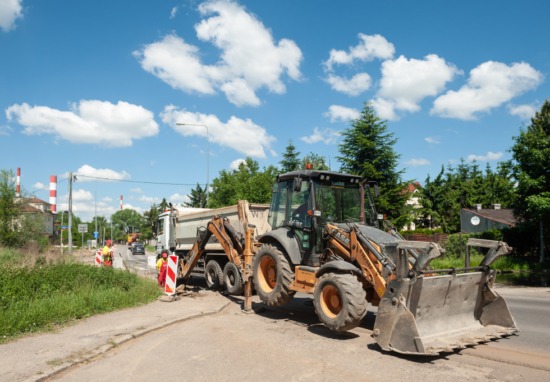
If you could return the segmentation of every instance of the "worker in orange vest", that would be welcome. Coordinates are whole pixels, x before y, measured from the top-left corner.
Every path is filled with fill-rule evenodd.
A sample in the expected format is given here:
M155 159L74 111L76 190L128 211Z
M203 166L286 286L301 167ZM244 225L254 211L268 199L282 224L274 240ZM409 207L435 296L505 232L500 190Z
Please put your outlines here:
M113 255L112 244L111 240L107 240L105 245L102 250L103 262L103 266L108 267L112 267Z
M165 285L167 269L167 260L168 254L166 250L165 249L162 253L162 259L159 259L159 262L157 262L157 268L159 272L157 280L158 280L158 284L159 286L164 287Z

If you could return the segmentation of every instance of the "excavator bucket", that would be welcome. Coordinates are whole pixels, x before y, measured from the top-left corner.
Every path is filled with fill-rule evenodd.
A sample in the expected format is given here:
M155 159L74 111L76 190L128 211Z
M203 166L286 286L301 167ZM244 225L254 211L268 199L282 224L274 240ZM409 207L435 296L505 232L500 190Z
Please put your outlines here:
M448 352L513 334L518 330L515 322L503 298L491 288L494 280L495 271L489 269L490 262L511 250L504 243L484 240L473 240L469 245L484 246L490 249L482 262L482 266L448 270L436 270L424 271L430 260L438 255L435 243L401 242L398 246L399 257L398 261L397 278L389 282L384 295L379 305L373 333L373 337L382 349L404 354L431 355ZM421 253L412 267L404 266L407 262L407 250L415 250Z

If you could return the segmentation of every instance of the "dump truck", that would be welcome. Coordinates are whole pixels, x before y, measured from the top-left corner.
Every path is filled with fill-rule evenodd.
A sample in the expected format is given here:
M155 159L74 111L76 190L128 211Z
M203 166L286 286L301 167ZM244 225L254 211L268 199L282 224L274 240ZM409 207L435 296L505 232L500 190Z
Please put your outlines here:
M154 230L156 235L156 253L158 258L164 250L168 250L171 254L175 254L180 259L178 277L182 280L181 269L182 260L190 253L199 233L204 235L209 222L216 216L227 219L233 229L241 235L245 233L246 225L243 221L244 217L255 226L254 235L258 236L270 230L267 217L269 210L269 205L263 204L247 204L242 206L236 205L216 209L196 208L176 208L171 205L163 212L159 216ZM190 270L187 278L194 276L204 277L208 288L215 290L226 290L231 294L237 295L242 294L242 279L234 264L229 261L222 243L213 235L212 240L206 240L204 251ZM239 215L239 208L243 209Z
M432 269L430 262L444 253L437 243L408 241L380 227L369 184L357 176L327 171L303 170L279 175L274 186L265 232L255 232L255 225L242 216L238 221L243 225L240 230L234 229L230 220L216 215L197 235L191 249L180 258L180 276L184 279L207 250L209 240L215 238L223 248L227 262L245 283L245 301L249 300L251 283L262 302L269 306L281 306L288 303L298 291L312 295L315 311L321 322L331 330L341 332L359 326L367 312L368 303L378 308L372 336L383 350L416 355L433 355L511 335L518 329L504 299L493 290L495 271L489 267L499 257L512 250L503 242L473 239L468 242L464 268ZM484 248L486 255L478 266L470 266L470 252L473 247ZM370 204L366 209L365 200Z

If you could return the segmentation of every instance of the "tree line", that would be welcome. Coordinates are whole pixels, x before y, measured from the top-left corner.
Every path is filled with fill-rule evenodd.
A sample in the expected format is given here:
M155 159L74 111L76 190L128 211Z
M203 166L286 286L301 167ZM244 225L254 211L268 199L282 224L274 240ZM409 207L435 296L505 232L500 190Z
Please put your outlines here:
M441 170L434 178L427 176L422 187L415 179L403 179L404 169L398 169L400 156L394 148L398 138L388 130L388 122L378 117L371 105L366 103L358 119L351 122L351 126L343 131L337 159L341 165L339 171L356 175L378 183L381 191L376 201L378 211L397 227L404 227L414 221L418 227L438 228L445 233L460 232L460 208L471 208L478 203L484 206L500 204L502 208L512 208L518 222L519 242L533 244L525 247L531 252L538 248L542 259L547 242L543 239L550 236L550 103L546 100L527 126L521 129L510 148L513 159L498 163L494 171L488 164L483 170L476 162L461 161L456 165L442 165ZM329 170L325 157L312 152L302 157L290 139L278 167L271 165L260 169L259 163L248 156L236 169L222 170L209 186L208 194L199 184L188 194L189 200L183 206L216 208L236 204L241 198L253 203L270 203L273 182L278 174L305 168L305 163L312 163L315 169ZM154 205L142 215L132 210L117 211L108 223L104 218L98 219L100 227L110 231L112 221L113 239L122 240L133 229L140 231L144 239L152 237L152 227L161 212L169 206L164 198L160 205ZM14 223L21 207L14 204L13 175L3 169L0 187L0 246L20 245L25 239L13 230L19 226ZM408 185L412 183L418 188L421 208L416 208L406 203L411 196ZM27 232L32 232L33 221L26 219ZM81 221L75 216L72 224L78 225ZM93 221L88 232L92 232L96 229ZM75 240L80 238L77 231Z

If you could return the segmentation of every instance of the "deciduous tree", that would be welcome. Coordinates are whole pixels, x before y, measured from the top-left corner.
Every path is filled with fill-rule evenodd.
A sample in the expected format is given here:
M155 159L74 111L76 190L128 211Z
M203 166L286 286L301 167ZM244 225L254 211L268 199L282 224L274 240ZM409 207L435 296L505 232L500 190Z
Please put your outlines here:
M540 247L540 261L543 262L545 258L545 237L550 237L550 101L545 101L540 110L531 120L531 124L526 129L522 129L519 136L514 138L515 143L511 149L515 163L515 175L518 181L517 196L515 207L515 213L527 224L537 222L539 227Z

